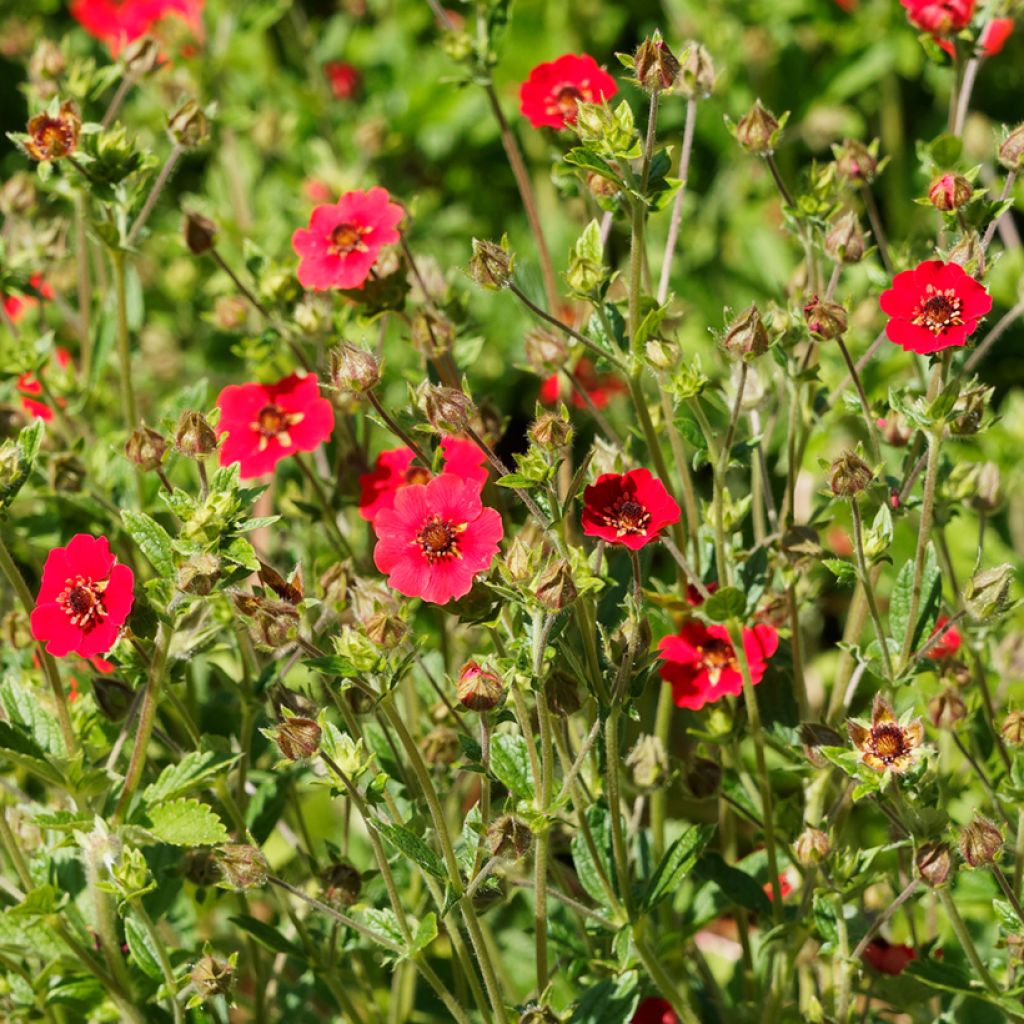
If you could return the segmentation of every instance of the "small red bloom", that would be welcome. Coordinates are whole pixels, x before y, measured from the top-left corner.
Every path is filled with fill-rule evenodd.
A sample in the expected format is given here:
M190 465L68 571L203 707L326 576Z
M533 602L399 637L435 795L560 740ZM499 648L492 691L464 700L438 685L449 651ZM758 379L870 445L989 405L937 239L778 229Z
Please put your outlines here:
M659 480L655 479L647 469L640 468L621 475L612 473L602 475L584 491L584 507L581 518L584 534L638 550L658 537L664 527L680 521L680 509Z
M985 57L991 57L1000 53L1014 29L1014 18L993 18L985 27L980 36L978 45Z
M239 462L241 478L248 479L271 472L280 460L295 453L312 451L330 436L334 425L334 413L330 402L320 396L317 378L313 375L292 374L272 384L251 383L224 387L216 401L221 413L218 431L228 435L220 450L221 466Z
M360 488L359 515L371 523L383 508L393 508L395 495L399 489L411 484L426 484L434 475L425 467L413 464L414 454L410 448L396 448L381 452L372 470L359 478ZM481 488L487 479L488 471L483 465L486 457L474 442L446 435L441 442L445 472L476 482Z
M628 391L627 385L612 373L600 373L596 370L592 361L586 357L581 357L573 371L573 377L588 396L595 407L600 410L607 406L612 397ZM539 396L541 402L545 404L555 404L562 395L562 378L558 373L546 378L542 385ZM571 403L578 408L587 408L587 403L573 387L571 391Z
M979 319L988 313L992 306L992 300L984 286L965 272L960 265L933 260L920 263L916 268L896 275L890 288L881 294L879 306L890 318L885 330L889 339L908 351L926 354L965 344L968 337L975 331Z
M326 183L318 179L312 178L306 180L303 185L303 192L306 197L316 204L321 204L328 203L332 195L332 190Z
M935 636L942 631L942 637L930 647L925 656L934 660L952 659L956 656L962 643L962 636L959 630L955 625L943 631L949 621L948 616L943 615L938 617L931 636Z
M33 307L38 303L38 299L31 294L23 295L4 295L2 299L4 310L7 316L13 323L17 324L29 308ZM48 300L54 298L53 288L47 283L43 281L41 274L35 273L29 278L29 285L32 290Z
M29 371L20 375L17 381L17 389L21 396L21 404L24 411L31 417L42 419L46 422L52 421L54 417L54 412L49 406L32 396L42 395L42 386L39 380ZM58 346L54 352L54 358L61 370L67 369L71 362L71 356L67 349ZM66 403L62 399L58 399L58 404L62 406Z
M686 591L686 603L692 607L698 607L702 605L705 599L695 585L689 584ZM718 583L714 580L704 585L705 590L711 595L718 589Z
M916 959L916 953L912 947L905 945L893 945L883 938L877 937L871 941L865 949L863 955L864 960L877 971L890 975L899 975L910 963Z
M784 901L793 891L793 885L789 878L787 873L783 872L778 877L780 896ZM774 890L770 881L763 884L763 890L770 901L774 901Z
M72 0L69 8L71 14L90 34L106 43L112 55L116 56L125 45L150 32L166 18L173 17L183 21L192 35L198 39L203 39L202 12L205 0Z
M402 207L389 201L389 194L384 188L374 187L367 191L348 191L335 204L318 206L312 211L308 229L297 229L292 236L292 247L300 259L297 274L302 287L318 290L362 288L383 246L397 242L400 236L396 228L403 216Z
M503 534L502 519L496 510L482 505L479 485L446 472L424 484L413 484L402 488L395 494L394 507L380 510L373 524L378 540L374 552L374 560L378 569L388 576L389 585L407 597L420 597L434 604L445 604L468 593L476 576L490 567Z
M348 63L340 61L329 61L324 66L324 71L334 97L340 100L349 100L354 98L360 90L362 78L359 70L354 66Z
M946 36L955 34L965 28L970 21L974 11L975 0L901 0L901 4L907 11L908 20L916 27L937 36Z
M742 676L727 629L721 625L706 625L694 619L685 623L678 634L664 637L659 644L659 656L664 663L659 671L661 678L672 685L676 706L697 710L728 695L739 695L742 691ZM752 628L743 628L743 641L752 681L756 685L763 678L767 662L778 648L778 634L770 625L758 624Z
M114 644L133 604L134 577L130 568L117 562L105 537L93 537L87 534L76 534L65 548L52 548L45 563L36 606L30 617L32 634L36 640L46 643L46 651L57 658L74 652L86 659L107 652Z
M630 1024L678 1024L678 1017L668 1001L659 997L648 997L641 1002L631 1019Z
M553 61L536 65L520 89L520 111L536 127L549 127L561 129L576 122L578 101L599 103L617 93L616 81L597 64L591 56L566 54Z

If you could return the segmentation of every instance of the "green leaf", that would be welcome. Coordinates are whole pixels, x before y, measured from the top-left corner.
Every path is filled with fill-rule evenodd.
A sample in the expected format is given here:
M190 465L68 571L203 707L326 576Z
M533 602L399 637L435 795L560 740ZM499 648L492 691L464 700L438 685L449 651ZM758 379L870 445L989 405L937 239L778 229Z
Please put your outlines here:
M614 979L604 979L586 991L576 1004L568 1024L628 1024L632 1019L640 999L640 991L636 972L629 971Z
M535 787L526 739L517 734L503 733L493 737L491 749L491 769L496 778L518 797L530 800L534 799Z
M824 565L833 573L839 583L845 586L851 586L855 584L857 580L857 568L851 563L841 559L828 558L822 560Z
M0 447L0 509L6 509L13 501L30 476L41 442L43 430L43 420L37 417L31 424L20 431L17 440L7 440Z
M719 854L711 852L703 855L693 869L694 877L715 883L731 904L739 905L753 912L767 916L771 914L771 905L761 885L745 871L727 864Z
M142 795L147 804L153 806L184 794L198 787L219 774L236 761L240 755L232 755L222 754L211 751L196 751L186 755L177 763L165 767L157 779L144 790Z
M734 587L727 587L718 590L705 601L701 609L713 622L721 623L734 619L742 619L746 609L746 598L742 591Z
M130 913L124 920L124 929L130 957L147 976L158 981L163 980L163 974L155 947L144 926Z
M405 940L394 913L389 910L371 909L364 910L362 917L366 924L382 938L395 945L404 946Z
M929 619L937 609L941 594L941 575L937 562L934 546L929 542L922 576L920 605L913 631L911 649L916 650ZM905 636L910 626L909 619L915 571L914 562L907 562L902 567L897 577L890 601L889 618L891 635L900 642Z
M121 516L126 530L162 579L172 579L175 573L175 563L172 539L162 526L146 514L130 510L123 510Z
M193 846L216 845L228 841L229 835L223 823L211 807L194 799L182 798L147 809L149 824L145 826L149 832L162 842L178 846Z
M691 827L670 846L648 881L641 903L642 909L650 911L663 899L675 891L685 877L691 870L715 831L715 826L710 825Z
M22 752L30 756L63 758L67 753L62 732L56 718L36 696L34 692L22 685L15 678L7 678L0 685L0 698L10 723L15 728L20 727L27 732L38 749L22 746Z
M431 876L442 880L447 877L445 870L437 854L415 833L401 825L381 822L377 822L375 826L380 835L397 851L412 860Z
M407 955L412 958L427 948L438 936L437 920L435 914L431 912L426 915L419 923L413 938L413 944Z
M238 915L230 918L231 922L249 934L264 947L274 952L282 953L304 962L307 958L305 954L300 948L280 934L277 929L266 923L248 915Z
M594 804L587 809L586 818L594 846L593 852L588 844L582 828L574 834L571 844L572 855L578 878L586 891L601 906L607 906L607 893L601 879L601 871L615 889L615 876L612 864L611 843L611 820L607 808L599 804Z

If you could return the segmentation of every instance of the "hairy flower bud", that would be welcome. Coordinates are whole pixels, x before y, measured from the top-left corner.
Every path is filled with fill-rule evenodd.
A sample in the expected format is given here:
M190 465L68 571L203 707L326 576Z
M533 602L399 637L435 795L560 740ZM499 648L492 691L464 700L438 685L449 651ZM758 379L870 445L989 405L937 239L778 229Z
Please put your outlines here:
M841 304L819 299L816 295L804 306L803 313L809 332L816 337L826 340L832 340L841 336L846 332L848 323L846 310Z
M365 629L367 637L376 645L387 650L391 650L398 646L405 638L409 632L409 627L400 617L388 611L380 611L371 616L366 620Z
M954 247L947 253L947 261L962 266L971 276L981 277L985 267L985 251L981 243L981 239L976 231L968 231L962 236Z
M1000 732L1004 742L1013 747L1024 746L1024 712L1017 710L1008 712L1000 728Z
M656 30L651 37L646 38L634 53L634 70L636 79L642 87L653 93L668 89L673 85L680 70L679 62L663 39L660 32Z
M184 149L193 149L199 147L209 135L209 124L205 113L196 99L190 99L181 104L171 115L168 121L168 131L176 145Z
M697 757L692 763L686 777L686 785L690 792L699 799L706 799L718 793L721 784L722 772L721 766L716 762L707 758Z
M839 145L833 146L837 172L843 178L857 184L870 184L874 179L878 171L879 163L876 153L876 145L866 146L857 140L846 139Z
M735 139L746 151L758 155L767 156L773 152L781 132L781 122L768 110L764 107L758 98L750 111L741 118L735 127Z
M667 751L661 739L654 735L644 734L639 737L627 756L625 763L630 772L634 785L643 792L652 792L663 787L669 779L669 767Z
M973 194L973 187L968 179L962 175L953 173L945 173L932 180L928 190L928 200L937 209L943 212L955 211L969 202Z
M167 448L166 442L162 434L142 424L129 435L125 445L125 456L142 471L153 471L160 467Z
M462 667L457 683L456 691L459 702L467 709L478 712L491 711L501 703L504 692L504 686L500 677L493 671L485 668L471 660Z
M848 450L833 462L829 471L829 484L833 494L843 497L853 497L860 493L868 487L874 475L870 467L853 450Z
M939 887L947 881L952 867L951 851L948 845L941 842L929 842L922 845L918 850L915 860L915 865L920 876L930 887Z
M573 437L573 429L569 421L557 413L544 412L528 427L528 436L531 441L542 448L554 451L559 451L569 446Z
M187 409L180 417L175 431L174 446L178 454L195 459L201 459L215 451L217 446L217 435L201 413Z
M197 552L186 560L177 571L176 586L182 592L198 596L206 596L212 592L221 575L221 558L212 552Z
M316 755L320 747L321 727L315 720L298 716L286 718L272 728L261 730L262 734L275 743L284 759L293 762L307 761Z
M22 145L29 156L38 162L47 162L60 159L76 152L81 126L81 121L75 104L71 101L64 101L55 113L47 113L36 115L29 120L26 129L26 137L21 139Z
M425 416L434 428L441 431L464 434L471 425L470 421L476 409L472 399L459 389L429 384L425 382L419 390L418 397Z
M546 328L535 328L527 333L524 340L524 347L526 359L532 369L539 374L547 374L557 371L568 359L568 347L562 335Z
M1000 146L998 152L998 161L1008 170L1015 171L1019 169L1024 161L1024 124L1021 124L1010 132Z
M496 290L507 288L511 280L514 266L514 256L508 247L507 238L503 238L500 244L484 240L473 239L472 245L473 251L469 266L469 274L477 283L486 288Z
M263 854L257 847L243 843L227 843L215 850L216 861L220 870L222 887L239 891L264 886L267 882L269 867Z
M551 611L559 611L571 605L577 598L578 592L572 577L571 565L563 559L552 563L542 572L535 585L535 596L541 605Z
M757 305L753 303L746 311L732 321L727 327L721 343L723 348L731 355L748 362L765 353L770 346L770 339Z
M519 859L528 853L532 845L533 837L528 825L520 819L507 813L497 818L488 826L486 837L488 847L493 855L511 859Z
M349 863L341 861L329 865L320 872L320 880L322 887L322 899L330 905L345 908L351 907L358 901L362 886L362 877L359 871Z
M876 423L883 439L890 445L894 447L905 447L913 436L914 431L907 423L901 413L891 412L887 417L878 419Z
M957 722L963 719L966 714L966 706L962 698L955 691L947 689L934 697L928 704L928 716L936 728L951 730Z
M461 751L458 734L455 730L444 726L438 726L426 734L420 745L424 759L428 764L440 767L445 767L453 763L458 757Z
M824 246L826 252L834 262L846 264L856 264L863 258L866 247L866 240L858 219L854 213L848 211L833 221L825 237Z
M183 217L182 227L184 239L187 247L194 254L199 255L207 252L214 248L218 232L217 225L210 219L198 213L192 212L186 212Z
M333 386L340 394L364 394L376 387L381 378L381 364L374 355L349 343L345 343L331 353L330 362L330 379Z
M716 72L710 55L703 45L692 41L687 46L676 82L676 90L687 99L699 99L708 97L714 89L716 78Z
M234 964L230 961L221 961L210 955L204 955L193 967L189 976L198 994L205 1000L216 996L229 994L233 986L234 980Z
M826 833L816 828L808 827L800 835L795 842L794 849L797 859L801 865L808 867L818 864L825 860L829 854L831 849L830 841Z
M162 59L159 45L154 37L150 35L144 35L137 38L123 48L120 54L120 59L128 74L134 78L140 78L154 71L160 64Z
M969 867L974 868L997 863L1003 848L1004 840L1000 829L992 822L977 813L972 822L960 831L959 846L961 855Z
M964 605L969 615L980 623L1002 615L1007 609L1009 604L1009 590L1014 574L1013 567L1007 563L996 567L978 572L967 583L963 592Z

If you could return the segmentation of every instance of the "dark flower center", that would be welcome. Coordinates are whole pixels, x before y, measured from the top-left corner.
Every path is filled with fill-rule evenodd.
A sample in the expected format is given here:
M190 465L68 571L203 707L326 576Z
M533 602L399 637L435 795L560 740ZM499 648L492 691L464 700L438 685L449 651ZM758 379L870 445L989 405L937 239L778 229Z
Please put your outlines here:
M62 155L71 151L74 146L74 135L70 125L59 119L46 117L36 124L32 133L34 143L39 150L48 155Z
M297 412L290 413L275 403L269 403L260 409L255 421L250 425L259 435L259 451L265 451L271 439L276 439L282 446L289 447L292 443L289 429L303 420L305 413Z
M363 236L369 232L368 228L345 223L339 225L332 230L330 237L330 250L337 255L345 255L354 251L365 251L367 247L362 241Z
M707 672L712 685L717 685L724 670L728 668L735 669L737 664L733 647L729 641L714 637L708 637L697 649L701 657L702 664Z
M57 596L57 603L63 608L71 623L87 631L100 624L107 614L102 598L107 586L107 580L95 581L79 576L66 580L65 589Z
M961 301L952 287L939 292L933 285L927 285L925 296L916 308L911 322L916 325L923 326L938 336L950 327L960 325L964 322L961 316Z
M871 732L871 743L872 753L886 765L890 765L909 753L910 749L907 743L903 728L896 723L888 723L872 727Z
M269 436L276 436L285 427L285 415L283 410L275 404L268 404L259 411L257 423L262 434Z
M577 102L584 99L582 92L573 86L566 86L562 87L555 96L555 104L559 112L567 119L571 120L575 119L577 112Z
M602 512L602 517L607 524L616 529L616 535L620 537L629 534L641 535L646 533L652 520L650 514L644 506L633 498L628 496L620 496L617 500Z
M458 547L458 535L465 530L465 524L457 525L434 514L426 520L415 537L415 542L430 565L439 561L462 557Z

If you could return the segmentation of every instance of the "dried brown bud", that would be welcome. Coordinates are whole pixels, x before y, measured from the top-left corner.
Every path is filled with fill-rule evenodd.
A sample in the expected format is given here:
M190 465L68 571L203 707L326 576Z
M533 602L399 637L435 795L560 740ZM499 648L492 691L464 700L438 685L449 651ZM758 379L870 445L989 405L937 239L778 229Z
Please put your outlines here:
M301 717L287 717L272 728L260 730L264 735L276 744L283 758L288 761L297 762L306 761L315 756L320 747L321 727L315 720Z
M840 176L855 183L870 184L877 173L879 164L874 145L870 148L857 140L845 139L842 144L833 147L837 171Z
M364 394L376 387L381 378L381 364L374 355L362 349L346 343L331 353L331 362L330 379L334 388L341 394Z
M960 832L959 847L962 857L969 867L973 868L997 863L1003 848L1004 840L1000 829L992 822L976 813L974 820Z
M961 174L945 173L934 179L931 183L928 190L928 199L935 208L943 212L955 211L969 202L973 194L973 187L970 181Z
M557 413L546 412L537 418L528 429L528 435L531 441L543 448L556 451L566 448L572 442L573 432L571 424Z
M496 819L487 827L487 845L493 855L513 859L519 859L528 853L532 845L532 834L528 825L516 816L505 814Z
M125 445L125 456L142 471L153 471L160 467L167 447L166 442L162 434L142 424L130 434Z
M323 869L320 874L320 880L323 887L322 896L324 901L331 905L346 908L351 907L358 901L362 885L361 873L353 866L346 862L336 862Z
M816 337L826 340L831 340L842 336L847 330L847 314L845 308L838 303L822 300L815 296L804 306L803 313L809 332Z
M228 961L220 961L209 955L205 955L192 968L190 976L198 994L205 999L220 995L228 995L232 989L234 978L234 966Z
M949 846L941 842L927 842L920 847L915 858L915 862L919 875L929 886L936 887L943 885L948 879L952 866L952 860Z
M181 104L171 115L168 122L168 131L177 146L186 149L193 149L201 145L206 139L209 133L208 121L205 113L196 100L190 99Z
M40 114L30 119L26 129L27 139L23 140L24 148L30 157L39 162L46 162L72 155L77 149L81 123L75 104L71 101L64 101L56 114Z
M387 611L380 611L368 618L365 624L366 634L373 643L382 648L390 650L398 646L405 638L409 631L408 625L399 617Z
M420 403L426 417L434 428L441 431L457 433L466 433L471 424L471 419L476 411L473 401L465 393L458 389L424 383L419 392Z
M715 86L716 72L710 55L703 45L692 41L687 46L676 83L677 91L688 99L698 99L705 98L711 94Z
M694 759L686 778L686 785L690 792L699 799L707 799L718 793L721 782L722 774L721 766L716 762L706 758L698 757Z
M663 40L661 33L656 30L653 35L642 42L634 54L634 68L636 79L649 92L659 92L670 88L674 83L681 68L678 60Z
M661 788L667 783L669 776L668 756L664 744L660 738L654 735L643 734L639 738L627 756L625 763L630 772L634 785L643 792L651 792Z
M1015 171L1019 169L1024 161L1024 123L1011 131L999 147L998 154L998 161L1008 170Z
M747 151L754 154L767 156L773 152L781 129L780 121L768 110L764 107L758 98L750 111L741 118L735 127L735 136L738 143Z
M753 303L748 309L728 325L722 341L722 347L733 356L748 362L765 353L770 345L770 339L757 305Z
M188 249L194 254L199 255L207 252L214 248L218 232L217 225L210 219L198 213L190 212L184 214L182 225L183 235Z
M564 559L550 564L538 578L535 588L535 596L542 606L552 611L559 611L571 605L577 598L578 592L572 577L571 567Z
M843 497L853 497L865 490L871 482L874 475L869 465L852 450L848 450L833 462L829 471L829 484L833 494Z
M469 710L480 712L491 711L501 703L504 692L504 686L500 677L493 671L480 666L476 661L469 661L461 669L457 683L456 691L459 702Z
M959 694L952 690L944 690L930 701L928 707L928 715L932 723L936 728L951 729L966 715L966 706Z
M491 289L501 289L507 287L511 281L514 265L514 257L508 248L507 239L503 239L500 244L484 240L473 239L473 252L469 266L470 276L483 287Z
M239 890L261 887L266 884L269 872L269 867L263 854L257 847L243 843L228 843L218 848L214 853L220 870L222 887Z
M441 767L445 767L453 763L458 757L461 751L458 734L455 730L444 726L439 726L428 733L421 742L421 748L424 758L428 764Z
M854 213L846 212L832 223L825 237L824 247L826 252L834 262L846 264L854 264L860 262L864 255L866 247L866 241L858 219Z
M802 832L795 842L794 849L797 858L801 865L806 867L821 863L829 855L831 848L830 841L826 833L816 828L809 827Z
M217 435L202 414L188 409L180 417L175 431L174 446L178 454L195 459L201 459L215 451L217 446Z

